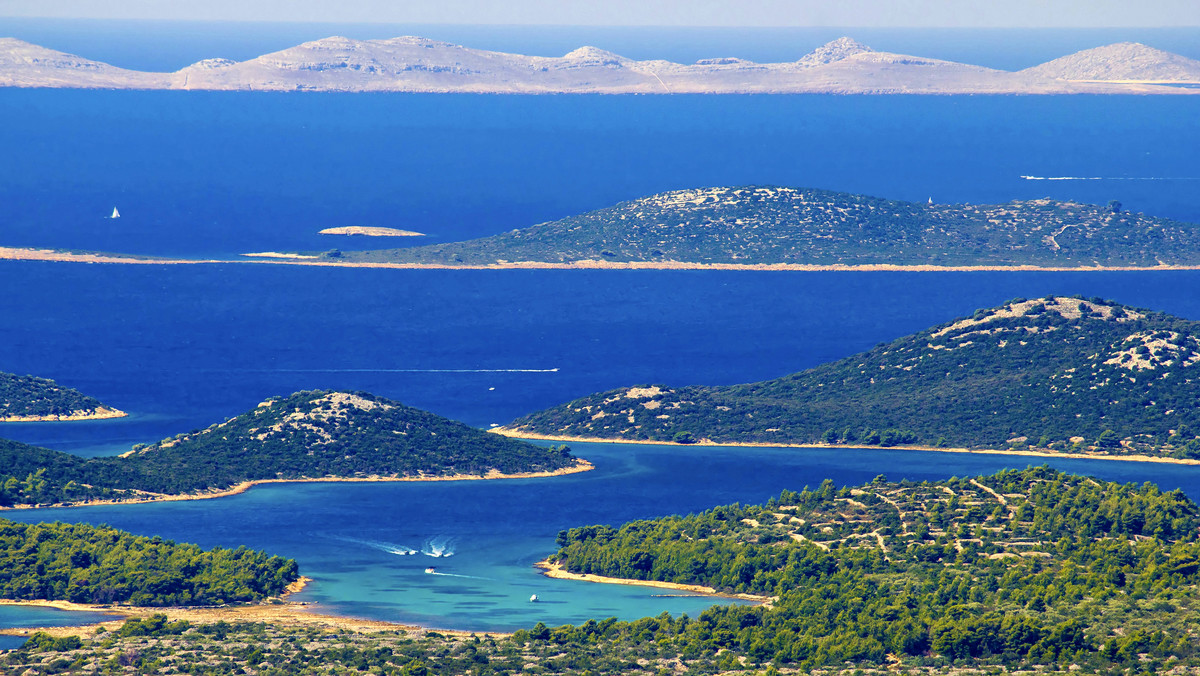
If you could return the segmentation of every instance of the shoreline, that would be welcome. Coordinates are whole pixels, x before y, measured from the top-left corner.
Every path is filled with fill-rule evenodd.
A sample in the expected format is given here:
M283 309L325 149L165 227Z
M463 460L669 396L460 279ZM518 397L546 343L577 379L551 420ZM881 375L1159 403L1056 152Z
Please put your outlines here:
M430 270L706 270L733 271L862 272L1117 272L1200 271L1200 265L1112 266L1043 266L1026 264L1012 265L961 265L947 266L919 264L865 263L861 264L735 263L696 263L673 261L649 261L615 262L596 260L584 260L561 263L531 261L482 264L403 263L323 260L296 257L304 254L268 252L241 255L255 257L238 259L187 259L152 257L140 257L94 253L78 253L49 249L0 247L0 260L82 263L158 265L223 264L294 265L324 267Z
M511 438L572 443L601 443L662 445L682 448L703 447L782 448L821 449L829 450L838 449L891 450L967 454L1003 455L1048 458L1143 462L1192 466L1200 465L1200 460L1141 455L1104 455L1074 452L998 449L972 449L960 447L939 447L915 444L884 447L880 446L860 446L841 444L807 443L723 442L704 439L692 444L679 444L671 441L616 439L559 435L545 435L517 430L506 427L496 427L487 431Z
M679 591L684 591L706 596L754 601L759 605L769 607L777 599L767 596L742 593L722 593L710 587L699 585L649 580L641 580L611 577L598 575L573 573L564 569L561 563L552 562L548 557L533 564L547 578L606 584L611 584L631 586L644 586Z
M85 412L75 412L65 415L21 416L0 417L0 423L27 422L41 422L103 420L127 417L128 413L110 407L100 406L89 413Z
M289 479L264 479L244 481L228 488L204 493L182 494L175 495L146 493L141 496L122 499L97 500L74 503L63 503L41 506L0 507L0 512L12 509L32 509L71 508L181 501L205 500L232 496L244 493L257 485L293 483L369 483L402 482L468 481L487 480L543 478L575 474L593 470L595 465L584 459L577 457L575 465L555 470L506 474L493 470L484 475L460 474L440 476L388 477L381 476L363 477L332 477Z
M475 632L452 629L444 629L387 621L351 617L314 611L315 603L285 601L288 597L302 590L314 580L302 576L288 586L282 595L251 604L216 607L151 607L78 603L62 600L18 600L0 599L0 606L35 607L52 608L65 611L106 613L115 617L87 624L50 627L16 627L0 628L0 635L28 637L40 631L55 637L91 633L100 627L110 631L120 627L126 620L160 614L166 615L169 621L185 620L195 624L207 624L222 621L231 622L263 622L285 627L309 627L365 633L382 631L433 632L459 637L480 636L509 636L507 632Z

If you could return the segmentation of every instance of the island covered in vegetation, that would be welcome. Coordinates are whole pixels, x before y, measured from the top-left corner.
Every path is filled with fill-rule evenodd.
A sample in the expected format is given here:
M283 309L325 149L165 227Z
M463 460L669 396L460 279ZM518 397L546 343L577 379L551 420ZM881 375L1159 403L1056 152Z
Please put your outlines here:
M0 422L103 419L121 417L126 414L78 391L61 385L52 380L28 375L23 376L0 371Z
M480 239L409 248L338 253L341 262L470 266L510 266L523 263L629 267L763 266L841 266L1030 267L1052 268L1200 266L1200 229L1194 225L1125 211L1119 202L1097 205L1041 199L993 205L915 203L807 188L747 186L719 187L665 192L588 213Z
M230 622L190 624L172 609L84 633L59 630L33 635L22 648L0 659L13 672L108 669L114 673L263 674L628 674L650 676L666 673L953 674L1038 673L1193 673L1200 668L1197 584L1200 573L1200 509L1184 496L1148 485L1122 485L1037 468L935 482L887 481L883 476L857 488L838 488L828 481L813 490L787 491L760 506L727 505L699 514L633 522L617 528L599 524L560 532L556 559L570 570L636 579L692 583L775 596L771 606L717 606L692 617L663 615L626 622L611 618L555 627L539 624L507 636L447 635L439 632L330 630L309 624Z
M256 601L283 594L288 586L299 579L297 562L244 548L203 550L199 546L134 535L106 526L55 523L23 524L0 519L0 598L19 600L58 600L90 604L126 604L137 606L208 605Z
M876 347L870 351L773 380L722 387L653 385L623 388L595 394L518 419L500 431L517 436L666 441L685 443L838 444L852 446L921 446L1083 452L1106 456L1150 456L1189 459L1200 456L1200 323L1101 300L1057 297L1017 300Z
M265 401L253 410L223 422L150 445L139 445L121 457L82 458L69 454L0 439L0 506L30 505L101 500L144 500L175 496L204 496L256 482L279 480L481 478L565 473L589 469L590 465L573 457L566 446L546 448L496 435L380 397L361 392L307 391Z
M633 522L620 527L588 526L561 532L556 559L570 571L633 579L681 582L776 596L771 607L723 606L707 610L673 641L683 653L730 650L731 656L808 668L858 662L877 664L935 658L1027 667L1076 663L1098 667L1115 663L1194 664L1200 563L1200 509L1178 491L1164 492L1152 485L1122 485L1035 468L980 477L930 482L889 482L883 477L858 488L837 488L828 480L815 490L787 491L762 506L728 505L694 515Z

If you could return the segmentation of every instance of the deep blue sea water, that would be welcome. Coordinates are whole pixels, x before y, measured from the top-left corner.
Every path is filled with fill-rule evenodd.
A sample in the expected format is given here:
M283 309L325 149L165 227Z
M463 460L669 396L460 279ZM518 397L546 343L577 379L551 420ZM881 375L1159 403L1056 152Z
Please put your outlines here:
M81 520L213 546L249 545L296 558L315 584L294 598L317 603L317 611L472 630L512 630L542 621L549 625L608 617L634 618L669 611L693 616L712 603L710 599L667 597L658 589L548 580L530 566L551 552L556 531L581 524L608 523L702 510L717 504L762 502L786 488L798 490L830 478L839 484L860 484L883 472L893 478L931 479L980 474L1044 461L991 455L862 450L731 449L577 443L576 451L597 464L593 472L552 479L391 484L305 484L261 486L239 496L217 500L17 512L11 517L25 522L48 519ZM1153 481L1200 498L1200 468L1116 462L1054 460L1050 464L1061 469L1122 481ZM446 559L420 555L399 556L387 550L426 549L440 543L454 554ZM530 594L538 594L540 603L529 603ZM435 566L438 574L425 574L427 566Z
M491 234L673 188L754 183L801 185L919 201L994 202L1047 196L1103 203L1117 198L1130 210L1200 222L1200 118L1194 97L687 97L330 95L0 90L0 244L225 257L256 250L355 248L379 243L315 234L336 224L390 226L427 232L431 242ZM127 419L97 422L0 425L1 436L87 455L110 454L234 416L269 396L310 388L362 388L483 427L596 390L639 383L736 383L771 377L822 363L1011 298L1080 293L1200 319L1200 273L784 273L669 271L421 271L330 269L256 265L132 266L0 262L0 370L53 377L132 413ZM699 611L709 600L661 598L651 590L545 581L528 565L550 552L559 528L698 510L718 503L755 501L825 479L854 484L877 475L937 478L1025 465L1019 458L884 451L841 452L578 445L578 453L598 463L595 472L549 480L416 484L271 486L223 500L15 513L13 518L86 520L208 545L261 547L296 558L316 583L303 597L339 612L442 626L502 629L599 617ZM102 41L121 66L178 60L216 43L261 53L261 34L198 31L200 46L147 51L155 39ZM1055 466L1124 481L1154 480L1200 499L1196 470L1145 464L1056 461ZM963 60L1020 60L1018 43L945 34L903 38L956 46ZM663 43L680 54L724 43L781 54L785 43L684 32ZM455 556L437 560L440 576L421 572L434 559L388 553L388 544L419 548L439 537L455 548ZM488 35L494 49L533 44L556 50L579 34ZM91 56L86 32L60 28L54 47ZM1079 35L1044 41L1022 38L1058 50ZM294 27L277 27L277 39L295 43ZM1022 176L1085 178L1089 180L1026 180ZM116 205L124 217L104 219Z
M544 96L0 90L0 201L3 244L201 256L233 256L252 251L400 246L489 235L672 189L714 185L777 184L841 190L916 201L992 203L1049 196L1104 204L1116 198L1129 210L1200 222L1200 170L1193 161L1200 139L1196 97L638 96ZM316 233L343 224L397 227L430 235L384 242ZM1098 180L1026 180L1021 176L1089 178ZM107 220L115 205L123 218Z

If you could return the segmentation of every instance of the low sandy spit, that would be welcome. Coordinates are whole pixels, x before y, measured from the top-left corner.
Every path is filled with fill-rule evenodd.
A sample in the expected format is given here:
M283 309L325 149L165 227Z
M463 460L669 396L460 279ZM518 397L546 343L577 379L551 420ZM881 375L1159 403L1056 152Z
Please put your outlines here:
M181 259L125 256L116 254L84 253L47 249L0 247L0 260L20 260L83 263L153 264L183 264L222 263L226 261L203 259Z
M518 439L589 443L646 444L674 446L683 448L690 447L720 446L727 447L840 449L853 448L867 450L895 450L949 453L981 454L1047 458L1060 458L1157 463L1183 465L1200 465L1200 460L1141 455L1108 455L1096 453L1062 452L1028 450L951 448L920 445L901 445L886 447L814 443L719 442L703 439L696 443L684 445L668 441L619 439L557 435L545 435L504 427L494 427L490 432Z
M79 411L64 415L26 416L20 416L0 417L0 422L34 422L99 420L125 417L129 414L119 410L102 406L90 411Z
M576 459L576 464L558 470L507 474L493 470L484 475L472 474L460 474L440 476L414 476L398 477L380 476L358 477L327 477L292 479L269 479L246 481L226 489L186 494L162 494L143 492L134 497L119 499L33 506L0 507L0 511L7 509L32 509L134 504L156 502L201 500L225 497L241 494L258 485L297 483L338 483L463 481L540 478L561 476L589 471L595 468L588 460Z
M263 622L284 626L363 632L396 631L422 632L427 629L419 626L327 614L314 610L315 604L285 601L287 597L303 589L312 579L302 577L288 587L287 592L280 597L256 604L210 607L148 607L87 604L62 601L31 600L27 601L0 600L0 605L56 608L61 610L101 612L111 615L112 619L90 624L46 628L30 627L0 629L0 635L27 636L42 630L55 637L63 636L92 634L98 626L111 631L128 619L146 617L156 614L165 614L170 621L185 620L194 624L206 624L220 621L233 622ZM438 629L439 633L466 636L472 632ZM483 633L479 635L505 636L501 633Z
M264 252L243 253L242 256L254 258L280 259L295 260L309 260L318 259L317 255L306 255L294 253L284 253L270 251Z
M756 264L698 263L674 261L651 261L615 262L596 260L583 260L560 263L530 261L487 264L459 264L364 262L311 257L301 254L270 252L241 255L254 257L247 259L182 259L124 256L112 254L77 253L44 249L31 249L0 247L0 260L28 260L87 263L144 264L203 264L224 263L295 265L359 268L465 270L552 269L575 270L713 270L736 271L836 271L859 272L971 272L994 271L1029 272L1187 271L1200 269L1200 265L1102 266L971 265L955 266L892 264L817 265L813 264Z
M611 584L652 587L671 590L689 592L696 594L724 598L732 598L755 601L762 605L769 605L777 599L768 596L748 594L729 594L721 593L710 587L688 584L666 582L649 580L637 580L596 575L572 573L564 569L562 565L547 559L535 563L534 567L543 571L543 575L549 578Z

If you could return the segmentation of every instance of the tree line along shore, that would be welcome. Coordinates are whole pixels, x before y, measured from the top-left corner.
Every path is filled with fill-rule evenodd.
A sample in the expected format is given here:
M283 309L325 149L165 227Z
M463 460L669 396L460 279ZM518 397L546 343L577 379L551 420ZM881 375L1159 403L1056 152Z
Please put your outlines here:
M485 640L416 631L375 636L240 620L201 622L143 615L88 638L39 634L4 660L24 668L130 662L149 668L221 669L203 656L220 653L218 662L256 667L269 660L283 673L306 673L333 658L322 643L335 635L354 669L443 674L469 660L486 674L537 665L547 673L581 674L599 667L647 674L672 664L699 671L886 669L893 661L911 669L988 668L1120 670L1200 667L1192 648L1200 540L1200 508L1178 492L1071 476L1042 468L939 482L888 482L883 476L864 486L786 491L763 506L720 506L702 514L607 526L581 526L561 532L551 562L566 574L599 580L658 582L671 588L772 598L766 606L716 606L694 619L662 616L630 622L607 620L552 628L542 625ZM937 382L963 410L938 410L942 423L972 414L970 393L984 390L1013 410L1013 417L953 428L982 445L998 437L1011 453L1032 449L1113 457L1191 461L1200 441L1190 426L1200 344L1194 322L1097 299L1055 296L1010 301L822 367L770 381L726 388L635 386L595 395L515 421L503 432L536 435L541 423L559 435L682 444L721 443L722 433L768 445L781 430L833 446L919 447L929 431L894 423L907 409L886 402L913 398ZM542 448L472 428L362 392L312 391L267 400L240 416L111 458L89 460L9 442L0 445L7 466L33 471L4 480L28 503L54 490L136 491L119 483L134 480L167 493L203 493L258 480L346 478L427 478L577 471L579 463L565 447ZM295 562L247 550L209 550L87 526L0 524L0 555L13 557L0 584L0 597L144 606L255 602L281 594L300 577ZM436 464L413 464L412 453L434 436L443 444ZM1105 388L1106 413L1093 420L1085 394ZM848 405L856 422L845 427L818 416ZM1074 404L1057 410L1038 398L1037 385ZM222 455L253 446L254 469ZM216 458L202 473L187 468L188 457ZM811 410L815 388L837 406ZM1016 396L995 386L1024 374ZM942 434L929 448L944 449L957 441ZM229 636L255 649L228 650ZM1013 430L1015 419L1039 428Z

